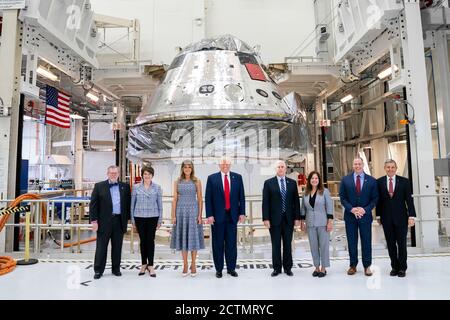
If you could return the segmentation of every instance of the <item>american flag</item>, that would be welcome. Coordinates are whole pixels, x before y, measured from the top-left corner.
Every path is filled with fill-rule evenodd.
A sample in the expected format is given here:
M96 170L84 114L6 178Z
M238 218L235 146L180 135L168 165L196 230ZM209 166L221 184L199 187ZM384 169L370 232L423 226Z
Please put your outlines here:
M70 96L62 92L51 86L47 85L46 88L46 113L45 124L51 124L63 128L70 128Z

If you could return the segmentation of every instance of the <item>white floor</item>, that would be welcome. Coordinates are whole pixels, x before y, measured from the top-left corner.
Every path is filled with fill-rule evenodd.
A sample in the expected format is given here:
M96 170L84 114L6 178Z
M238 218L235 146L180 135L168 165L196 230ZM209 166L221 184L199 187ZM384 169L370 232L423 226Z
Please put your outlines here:
M169 300L176 299L186 300L245 299L265 300L269 299L316 300L341 299L345 300L410 299L450 299L450 254L439 255L410 256L408 260L409 269L405 278L389 277L390 265L388 258L374 258L372 267L373 277L365 277L360 264L357 275L347 276L348 258L333 258L326 278L319 279L311 276L313 269L310 259L295 259L294 278L283 274L275 278L270 277L270 260L265 259L239 260L238 278L229 277L225 271L222 279L215 278L215 272L211 260L200 260L198 264L198 277L181 277L181 260L157 260L157 277L138 276L139 260L126 260L121 263L123 276L119 278L111 275L109 268L100 280L93 280L92 260L71 260L41 259L38 264L29 266L17 266L13 272L0 277L0 300L15 299L131 299Z

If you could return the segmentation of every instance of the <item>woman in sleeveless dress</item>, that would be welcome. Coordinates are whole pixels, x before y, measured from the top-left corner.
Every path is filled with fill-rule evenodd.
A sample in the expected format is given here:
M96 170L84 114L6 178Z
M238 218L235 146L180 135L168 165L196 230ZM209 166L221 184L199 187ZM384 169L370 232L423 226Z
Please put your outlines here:
M174 183L172 213L172 220L173 226L171 243L170 247L178 251L182 251L183 263L183 276L188 276L188 253L191 252L192 259L190 269L192 277L196 276L196 262L197 250L205 248L204 242L202 218L202 210L203 206L201 181L195 176L193 163L189 159L182 162L180 177Z

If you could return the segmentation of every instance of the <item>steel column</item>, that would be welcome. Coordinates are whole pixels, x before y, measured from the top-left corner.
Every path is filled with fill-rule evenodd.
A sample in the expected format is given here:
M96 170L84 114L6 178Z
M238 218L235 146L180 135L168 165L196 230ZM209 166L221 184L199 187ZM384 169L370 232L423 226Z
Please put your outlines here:
M411 169L413 177L414 193L424 195L428 195L435 194L435 178L434 173L433 150L430 115L429 110L428 87L427 83L421 15L419 1L408 0L404 2L404 13L400 14L402 36L401 34L406 73L406 78L407 100L412 106L408 106L410 112L414 112L416 123L410 126L411 156L412 165ZM439 245L438 230L438 225L437 221L430 221L427 219L436 219L438 210L436 201L432 198L425 197L416 200L416 207L420 219L423 220L417 227L419 236L417 240L420 246L425 249L437 248Z
M0 177L1 189L5 196L10 199L15 198L16 184L17 158L18 132L19 117L20 89L20 74L22 59L21 49L22 31L22 23L18 19L19 10L4 10L3 14L2 43L0 47L0 68L1 72L0 93L0 97L4 105L3 112L4 120L10 128L9 135L2 140L9 145L9 150L4 150L6 154L2 155L2 160L0 164ZM13 230L4 230L0 236L0 252L4 250L9 251L13 251Z

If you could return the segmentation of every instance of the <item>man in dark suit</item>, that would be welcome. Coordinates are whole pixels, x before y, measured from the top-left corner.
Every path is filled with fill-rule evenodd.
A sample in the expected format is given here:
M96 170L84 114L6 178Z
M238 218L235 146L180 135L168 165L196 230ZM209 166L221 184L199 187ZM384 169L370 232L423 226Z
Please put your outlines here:
M294 276L291 270L293 265L292 252L292 241L294 225L300 223L300 210L298 190L296 181L286 177L286 165L284 161L277 161L276 165L277 175L265 181L263 190L262 207L262 212L264 224L269 230L271 236L272 248L272 262L274 270L271 275L273 277L279 275L283 266L285 273L289 276ZM283 243L283 258L281 255L281 239Z
M216 277L221 278L224 265L224 252L227 266L227 273L234 277L239 276L235 270L237 257L237 222L242 223L245 219L245 195L242 176L236 173L230 171L231 161L227 158L222 158L219 164L220 172L208 176L205 195L205 203L206 215L209 224L212 224L212 246L214 263L216 270Z
M397 165L394 160L389 159L385 161L384 169L387 175L378 179L379 200L376 209L376 214L378 223L382 224L386 240L392 268L390 275L393 276L405 277L407 266L407 240L408 226L414 226L416 214L411 192L409 179L396 175Z
M373 220L372 211L376 205L378 200L378 189L376 180L369 175L364 173L364 164L362 158L355 158L353 161L353 172L343 178L341 182L339 195L341 203L345 210L344 216L350 261L350 267L346 273L351 276L357 272L356 267L358 263L358 229L361 238L362 260L366 276L372 276L370 268L372 261L372 249L371 245L372 235L372 224Z
M94 265L94 279L100 279L103 274L106 265L108 245L111 239L112 251L112 273L116 276L121 276L120 268L123 237L127 230L128 222L130 218L130 203L131 195L129 185L118 181L119 173L119 168L116 166L109 166L107 172L108 180L100 182L95 184L91 197L89 208L89 216L93 231L97 232L97 238Z

